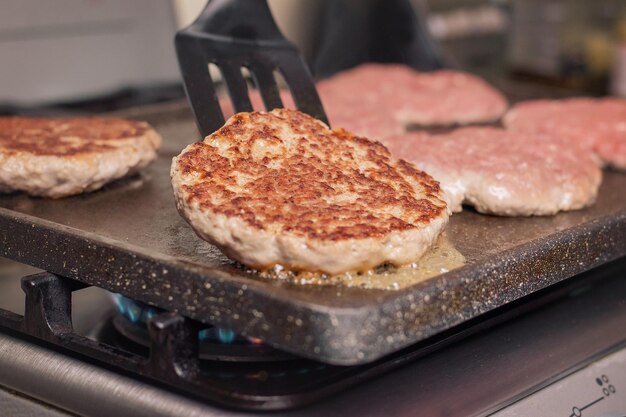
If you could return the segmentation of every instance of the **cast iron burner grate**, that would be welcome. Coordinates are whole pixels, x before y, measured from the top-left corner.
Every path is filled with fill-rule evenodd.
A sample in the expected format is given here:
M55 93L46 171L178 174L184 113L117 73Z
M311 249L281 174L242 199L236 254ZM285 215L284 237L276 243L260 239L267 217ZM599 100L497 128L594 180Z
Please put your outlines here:
M341 367L336 367L290 355L276 350L266 345L244 341L239 343L235 343L236 338L228 343L217 340L199 339L199 366L204 377L217 381L225 387L251 392L264 384L269 394L271 388L279 395L291 384L304 385L311 383L311 379L323 378L335 373L331 368L348 369ZM140 322L133 322L123 315L116 314L109 318L88 336L108 345L142 356L147 356L149 351L149 332ZM245 347L253 348L249 354Z

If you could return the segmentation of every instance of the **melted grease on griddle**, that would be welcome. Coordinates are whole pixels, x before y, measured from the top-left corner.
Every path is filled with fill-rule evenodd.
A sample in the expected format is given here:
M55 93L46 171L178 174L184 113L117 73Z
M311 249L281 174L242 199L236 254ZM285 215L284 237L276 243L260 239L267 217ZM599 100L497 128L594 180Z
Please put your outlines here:
M362 272L350 272L334 275L306 272L291 272L278 267L257 274L261 277L267 279L277 279L300 285L313 285L354 287L383 290L397 290L405 288L457 268L465 264L465 257L458 251L454 247L444 234L438 240L432 248L418 261L407 266L397 267L390 265L382 265L373 270Z

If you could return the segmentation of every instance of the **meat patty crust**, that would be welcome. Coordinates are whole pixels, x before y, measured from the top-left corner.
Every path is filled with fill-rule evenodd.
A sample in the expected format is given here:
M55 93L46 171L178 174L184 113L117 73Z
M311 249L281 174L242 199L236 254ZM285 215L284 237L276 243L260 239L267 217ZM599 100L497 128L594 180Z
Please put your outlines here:
M602 178L602 172L588 152L578 147L563 148L559 141L547 135L522 133L487 127L466 127L447 134L435 135L415 132L388 138L384 142L395 157L402 158L414 163L418 168L428 172L441 183L453 211L461 211L461 203L474 206L478 212L509 216L550 215L562 211L579 209L590 205L595 201Z
M448 213L439 184L428 175L405 161L392 159L387 149L379 143L355 136L342 129L330 130L324 123L295 110L277 109L270 112L239 113L231 117L223 127L200 142L188 146L173 161L171 171L173 189L179 211L200 237L216 245L228 256L254 268L265 269L280 265L292 270L303 270L330 273L369 269L386 262L398 265L414 262L432 245L447 223Z
M518 103L503 117L503 122L507 129L526 132L540 132L550 134L564 140L566 146L580 145L595 153L603 165L609 165L622 170L626 170L626 100L615 98L573 98L561 100L535 100Z
M95 190L107 183L143 168L156 157L156 150L160 146L161 138L147 123L113 118L54 118L0 117L0 192L23 191L35 196L58 198Z

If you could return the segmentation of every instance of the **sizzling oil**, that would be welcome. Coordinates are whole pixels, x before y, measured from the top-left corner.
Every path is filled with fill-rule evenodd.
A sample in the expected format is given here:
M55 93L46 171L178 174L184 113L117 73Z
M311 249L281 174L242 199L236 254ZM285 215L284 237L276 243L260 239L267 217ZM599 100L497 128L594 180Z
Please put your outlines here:
M258 273L262 278L286 280L294 284L307 285L335 285L347 287L357 287L369 289L396 290L410 286L464 265L466 258L458 251L454 247L444 234L438 240L435 244L418 262L400 267L396 267L389 265L383 265L373 270L362 272L348 272L336 275L306 272L293 272L284 270L280 267Z

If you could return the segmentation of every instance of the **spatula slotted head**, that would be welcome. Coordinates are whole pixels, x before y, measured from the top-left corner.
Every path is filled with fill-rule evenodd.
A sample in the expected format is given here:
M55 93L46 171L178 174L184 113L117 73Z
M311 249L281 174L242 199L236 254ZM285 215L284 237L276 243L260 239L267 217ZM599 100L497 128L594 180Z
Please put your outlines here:
M186 92L201 134L207 136L222 126L225 121L209 70L209 64L214 64L219 68L236 112L253 111L249 95L247 83L241 69L246 67L251 74L267 110L283 106L274 72L278 71L285 79L298 109L327 123L326 116L310 73L296 47L282 36L273 19L266 0L211 0L200 16L192 25L176 34L175 45Z

